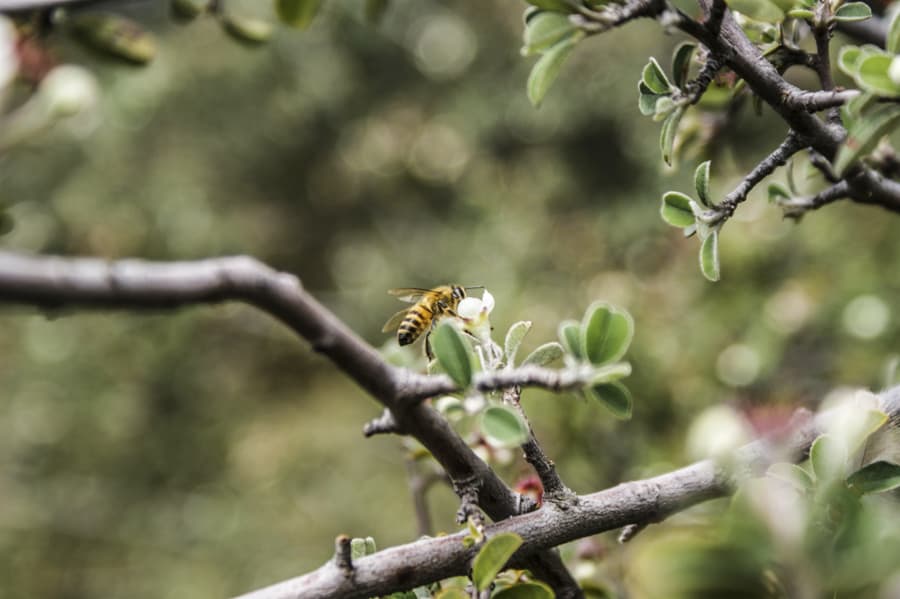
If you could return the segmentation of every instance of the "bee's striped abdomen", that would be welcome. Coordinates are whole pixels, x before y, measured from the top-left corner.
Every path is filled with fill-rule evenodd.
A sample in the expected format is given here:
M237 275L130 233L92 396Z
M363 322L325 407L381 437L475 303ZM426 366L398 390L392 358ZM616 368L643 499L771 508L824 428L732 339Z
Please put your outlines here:
M430 326L433 318L433 312L426 306L420 303L411 307L398 329L398 341L401 346L413 343L421 334L426 329Z

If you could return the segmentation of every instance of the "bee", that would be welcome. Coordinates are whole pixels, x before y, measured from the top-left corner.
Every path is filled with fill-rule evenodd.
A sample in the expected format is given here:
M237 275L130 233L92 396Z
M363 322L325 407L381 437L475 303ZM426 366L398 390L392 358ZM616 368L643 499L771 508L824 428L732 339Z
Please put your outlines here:
M427 337L439 318L446 316L455 316L457 307L460 301L466 297L466 288L461 286L448 284L430 289L410 288L391 289L387 292L405 302L414 303L411 307L401 310L392 316L382 328L382 332L388 332L394 329L398 329L398 342L401 346L411 344L426 331L426 353L428 357L432 357Z

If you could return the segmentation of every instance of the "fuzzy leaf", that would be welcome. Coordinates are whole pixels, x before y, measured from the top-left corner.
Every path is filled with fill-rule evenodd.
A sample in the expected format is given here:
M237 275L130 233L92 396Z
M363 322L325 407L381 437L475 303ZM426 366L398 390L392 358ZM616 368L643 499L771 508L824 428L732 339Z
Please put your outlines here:
M561 322L558 332L561 344L568 352L577 358L583 358L581 332L581 328L580 323L572 320Z
M589 307L585 314L582 330L583 353L594 365L601 365L616 361L625 354L633 338L634 328L633 319L629 313L604 302L598 302Z
M813 487L813 480L809 473L801 467L795 464L784 462L780 462L771 465L767 470L766 475L775 479L789 484L799 492L803 493L807 493L811 491Z
M492 582L518 548L522 545L523 539L515 533L500 533L488 539L473 561L472 574L472 580L477 590L483 591L489 588Z
M696 44L689 42L682 42L676 49L673 54L672 65L672 72L675 86L681 88L686 83L688 76L692 57L696 49Z
M642 72L642 81L653 93L660 94L671 93L672 87L665 74L656 60L651 57L648 64L644 68Z
M558 342L548 342L538 347L525 358L521 365L523 366L528 365L545 366L561 357L564 353L563 347Z
M890 97L900 96L900 86L891 79L889 72L893 58L885 54L872 54L861 59L858 63L856 78L859 85L867 90L879 95Z
M439 324L431 335L430 340L433 352L439 364L456 383L462 387L468 387L471 382L473 373L474 356L470 345L458 328L448 321Z
M810 461L817 481L828 481L842 475L847 462L847 452L843 443L831 435L823 434L814 441L810 450Z
M617 362L598 368L591 380L592 385L612 382L631 375L632 369L631 364L627 362Z
M700 267L703 274L707 279L714 282L719 280L720 276L720 269L718 251L718 232L714 230L703 240L699 255Z
M663 159L667 165L672 166L673 151L675 138L679 123L684 112L684 108L679 105L666 119L663 123L660 136L660 147Z
M558 12L540 12L527 22L524 33L524 46L522 51L523 55L529 55L541 52L551 47L573 33L576 29L567 16Z
M638 106L642 115L647 116L655 115L658 100L666 96L650 93L649 90L641 81L639 84L639 102ZM648 92L643 91L647 88Z
M602 404L618 419L623 420L631 419L633 402L630 392L626 386L619 382L611 382L588 387L584 390L588 395Z
M835 158L834 165L835 172L839 177L844 175L847 169L857 161L872 151L883 136L888 134L900 121L900 106L894 105L887 105L880 107L868 115L853 122L849 129L847 137L839 149Z
M767 190L769 203L777 203L783 200L787 200L791 197L787 189L779 183L769 183Z
M527 94L533 106L539 107L543 99L558 76L563 63L580 38L578 35L572 35L557 43L545 51L541 57L532 68L527 83Z
M809 9L803 8L795 8L787 11L787 16L797 19L809 20L813 19L815 15L813 11Z
M886 49L889 54L896 54L900 53L900 12L895 11L891 20L886 38Z
M700 202L705 206L709 207L712 205L709 194L709 179L710 165L711 161L707 160L699 165L695 171L694 178L695 186Z
M321 0L276 0L276 12L280 20L284 23L292 27L299 29L306 29L311 24L319 9L321 4Z
M695 217L690 206L691 198L684 194L676 191L668 191L662 197L661 209L660 211L662 219L667 223L676 227L687 227L695 224Z
M862 494L888 491L900 487L900 465L885 461L877 461L867 465L854 473L847 479L847 483L855 490Z
M835 16L835 21L847 22L860 21L868 19L872 16L872 11L870 7L863 2L848 2L837 9Z
M153 35L145 30L136 22L121 16L103 13L87 13L73 16L69 22L76 37L96 49L109 55L139 64L149 63L156 55L156 43Z
M503 405L493 405L484 410L481 421L481 431L488 443L494 447L515 447L520 445L528 439L529 432L527 426L518 414L513 409Z
M511 326L506 335L504 346L507 366L512 367L518 350L524 337L529 331L532 325L531 321L519 321Z
M780 7L770 0L726 0L726 4L732 9L758 21L774 23L779 22L784 19L784 13Z
M245 42L251 44L260 44L268 41L271 37L274 31L273 25L267 21L255 18L238 15L229 13L224 16L222 23L226 32L238 41Z
M530 581L528 582L518 583L513 586L505 588L494 593L491 599L554 599L555 595L551 589L543 583L538 581Z

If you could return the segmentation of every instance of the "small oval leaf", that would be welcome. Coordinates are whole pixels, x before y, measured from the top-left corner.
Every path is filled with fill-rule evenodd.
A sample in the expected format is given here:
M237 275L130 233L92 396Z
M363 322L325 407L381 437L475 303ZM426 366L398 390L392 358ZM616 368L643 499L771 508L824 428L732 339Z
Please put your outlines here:
M849 128L847 137L839 149L834 162L834 168L837 176L843 176L849 167L861 158L871 152L882 137L890 132L900 121L900 107L892 104L880 107L865 117L854 121Z
M568 320L560 324L558 333L560 341L565 350L577 358L583 358L582 347L581 330L580 323L572 320Z
M651 57L648 64L643 68L641 81L654 93L659 94L666 94L672 92L672 87L665 74L655 58Z
M675 191L669 191L662 196L661 216L664 221L672 226L681 227L688 227L695 224L695 217L690 205L692 199L682 193Z
M714 230L703 240L699 255L700 267L703 274L707 279L714 282L720 280L720 272L718 250L718 232Z
M541 52L551 47L573 33L576 29L567 16L558 12L540 12L527 21L524 33L524 40L523 55L529 55Z
M813 443L810 450L810 460L814 474L819 482L832 480L843 475L847 459L847 452L843 443L831 435L822 434Z
M687 81L691 60L696 49L696 44L689 42L682 42L676 49L673 54L672 65L672 72L675 86L681 88Z
M877 461L867 465L853 474L847 479L847 483L855 490L862 494L882 492L892 490L900 487L900 465L885 461Z
M549 342L540 346L528 355L521 365L523 366L528 365L545 366L560 358L564 353L563 347L558 342Z
M700 201L704 206L710 207L712 205L709 194L709 174L711 161L707 160L699 165L695 171L694 176L695 187Z
M594 365L601 365L616 361L624 355L630 345L634 331L633 319L629 313L603 302L598 302L589 307L585 315L582 330L583 353Z
M438 325L430 336L432 350L440 365L459 386L464 388L470 385L473 373L474 356L470 345L458 328L449 321L444 321Z
M491 599L554 599L555 596L552 590L542 582L534 581L527 582L519 583L496 592L492 595Z
M886 39L886 51L891 54L896 54L900 53L900 12L895 11L891 19Z
M835 20L845 22L861 21L871 18L872 14L871 8L863 2L849 2L839 7L835 13Z
M292 27L299 29L306 29L311 24L319 9L321 4L321 0L276 0L276 12L280 20L284 23Z
M590 386L584 389L588 395L602 404L611 412L614 417L621 420L627 420L631 418L633 401L630 392L626 386L619 382L611 382Z
M684 113L684 106L679 106L666 118L661 129L660 140L660 148L663 159L667 165L672 166L674 144L675 138L680 121Z
M507 366L512 367L517 353L523 339L531 328L532 324L530 321L519 321L511 326L506 335L504 345L504 351L506 358L506 362Z
M558 76L563 63L580 37L577 35L573 35L548 48L532 68L527 83L527 94L533 106L539 107L543 99Z
M767 189L768 195L768 199L770 203L776 203L776 204L785 200L789 200L791 196L786 188L779 183L770 183Z
M514 553L522 545L523 539L516 533L500 533L488 539L473 561L472 580L477 590L482 591L488 589L493 580L506 564Z
M493 405L484 410L481 419L481 431L487 441L492 447L503 448L516 447L521 445L528 439L529 433L527 426L516 411L506 406L500 405Z
M861 87L876 94L889 97L895 97L900 95L900 86L891 79L889 72L893 58L885 54L873 54L862 58L858 64L856 79Z
M117 15L100 13L74 15L69 22L73 32L78 38L92 47L105 53L138 64L144 64L150 62L156 55L156 44L154 36L143 29L137 22Z
M666 96L648 93L640 93L638 107L642 115L647 116L655 115L658 100Z
M222 24L226 32L238 41L254 45L263 43L271 39L274 29L272 24L264 20L230 13L223 16L222 20Z

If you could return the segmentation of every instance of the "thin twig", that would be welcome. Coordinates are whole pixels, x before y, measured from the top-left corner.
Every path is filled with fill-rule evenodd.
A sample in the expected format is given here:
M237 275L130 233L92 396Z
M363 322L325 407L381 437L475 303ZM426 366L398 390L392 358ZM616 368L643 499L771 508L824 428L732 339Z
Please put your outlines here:
M838 200L849 197L850 186L847 181L840 181L811 197L807 198L793 198L779 202L779 206L783 209L785 218L798 219L808 212L814 210Z

